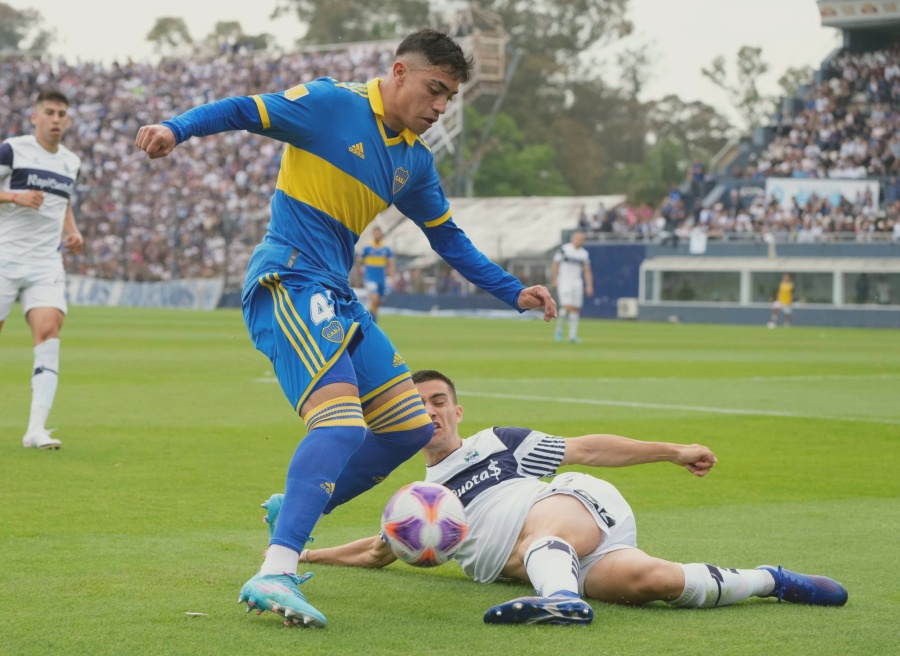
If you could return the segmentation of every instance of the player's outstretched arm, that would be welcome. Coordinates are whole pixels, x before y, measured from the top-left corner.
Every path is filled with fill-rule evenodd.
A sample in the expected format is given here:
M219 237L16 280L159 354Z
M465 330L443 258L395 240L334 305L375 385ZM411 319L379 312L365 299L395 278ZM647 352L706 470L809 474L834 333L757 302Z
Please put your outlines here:
M149 155L150 159L155 159L165 157L173 151L177 144L175 135L171 129L163 125L155 124L157 125L145 125L140 128L137 135L135 145Z
M618 467L657 462L670 462L679 466L683 466L691 473L700 477L705 476L717 461L712 451L707 447L695 444L685 445L663 442L647 442L614 435L592 434L566 440L563 465L574 464L601 467Z
M326 548L304 550L301 555L301 560L305 562L331 565L376 568L384 567L395 561L396 557L390 549L378 535L370 538L364 538L347 544Z

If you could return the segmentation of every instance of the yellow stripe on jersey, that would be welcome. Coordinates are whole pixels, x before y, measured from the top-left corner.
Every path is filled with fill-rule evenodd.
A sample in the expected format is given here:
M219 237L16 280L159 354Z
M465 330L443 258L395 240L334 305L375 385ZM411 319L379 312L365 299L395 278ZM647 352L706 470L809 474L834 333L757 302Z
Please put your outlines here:
M342 396L327 401L314 408L303 418L308 432L318 427L341 426L356 426L365 427L359 399L352 396Z
M317 366L324 366L325 362L325 358L318 346L317 342L313 338L305 323L300 316L295 307L287 291L282 284L279 275L276 273L272 275L276 281L277 289L284 300L294 318L302 329L305 336L305 341L298 329L297 333L301 340L310 345L312 350L306 349Z
M383 256L367 256L363 258L363 263L368 266L385 267L387 262L387 258Z
M386 390L407 379L411 379L411 375L408 371L390 380L367 394L361 398L361 403L366 403L374 398Z
M338 221L359 237L376 215L388 207L386 202L361 181L313 153L288 145L283 156L276 187L292 198L323 212Z
M354 322L346 331L344 340L341 345L331 359L326 362L324 366L312 379L310 383L301 395L295 407L295 411L299 413L305 400L325 374L344 352L354 336L359 324Z
M255 101L259 112L263 130L271 128L271 124L267 109L262 98L258 95L254 95L250 97Z
M424 222L424 226L427 228L435 227L442 224L450 219L452 213L449 207L445 214L438 218L430 221Z
M294 338L294 333L285 324L280 311L280 300L275 288L275 284L266 281L269 276L259 278L260 284L269 289L273 297L273 307L275 316L285 335L293 346L310 375L315 377L318 367L313 368L303 351Z

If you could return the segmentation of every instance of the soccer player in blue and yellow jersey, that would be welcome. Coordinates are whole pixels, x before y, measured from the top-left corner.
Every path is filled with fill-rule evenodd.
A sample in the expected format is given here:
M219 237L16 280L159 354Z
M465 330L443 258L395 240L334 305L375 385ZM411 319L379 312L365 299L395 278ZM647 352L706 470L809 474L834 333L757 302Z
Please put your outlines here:
M372 243L364 248L360 259L364 270L363 274L365 287L368 293L368 301L369 311L376 322L381 300L385 293L386 279L394 276L394 263L391 249L383 243L384 234L381 228L376 226L373 230L373 238Z
M186 139L231 130L246 130L285 142L267 233L250 260L242 297L243 313L254 345L271 359L278 379L293 408L301 415L308 432L289 463L283 507L262 568L243 586L239 599L258 611L271 610L283 615L287 623L324 627L325 617L306 600L297 586L306 578L296 576L299 555L320 515L368 490L430 441L434 426L413 384L406 363L353 294L348 282L356 241L376 215L392 203L421 228L434 250L468 279L520 311L542 308L546 322L556 317L556 305L545 286L525 287L478 251L455 223L435 170L432 152L419 136L436 122L468 77L473 63L449 36L426 28L403 39L388 75L362 83L343 83L327 78L297 85L283 92L226 99L194 108L160 125L142 126L135 143L153 159L164 157Z

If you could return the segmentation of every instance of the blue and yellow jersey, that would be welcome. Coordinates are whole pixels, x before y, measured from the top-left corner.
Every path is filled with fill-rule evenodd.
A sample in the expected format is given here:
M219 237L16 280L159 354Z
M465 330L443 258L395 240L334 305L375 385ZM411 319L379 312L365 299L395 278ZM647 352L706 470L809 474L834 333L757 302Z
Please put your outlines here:
M361 260L365 268L365 280L374 282L384 283L387 264L392 257L392 250L381 242L374 242L366 247L362 250Z
M481 254L452 220L449 203L441 187L430 149L422 139L406 129L394 136L383 125L384 108L377 78L366 83L342 83L328 77L277 93L231 98L195 108L163 124L172 129L179 144L192 136L203 136L232 129L243 129L285 142L266 237L254 253L247 275L249 286L261 275L276 270L321 283L339 293L351 295L348 279L358 238L377 215L392 204L423 230L433 249L472 282L514 307L523 285Z

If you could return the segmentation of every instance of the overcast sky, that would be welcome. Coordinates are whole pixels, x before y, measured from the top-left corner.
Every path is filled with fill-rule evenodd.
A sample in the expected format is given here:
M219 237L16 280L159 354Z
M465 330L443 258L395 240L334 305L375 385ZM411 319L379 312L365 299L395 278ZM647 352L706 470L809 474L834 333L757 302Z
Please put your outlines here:
M657 57L652 78L643 93L645 101L675 92L686 100L701 100L724 110L728 104L725 97L700 74L700 69L722 54L732 63L740 45L761 46L772 71L764 82L764 90L773 93L777 90L777 78L790 66L817 65L834 48L840 45L839 31L821 27L816 0L630 0L630 16L636 31L624 44L649 43ZM193 37L197 39L207 35L218 20L238 20L247 33L271 32L283 46L290 45L302 30L294 16L285 16L276 21L268 19L276 0L134 0L3 0L17 9L32 7L40 11L46 23L57 31L58 40L52 51L68 57L109 62L116 58L143 58L152 55L152 47L144 38L159 16L176 16L184 18ZM614 61L614 50L604 54L609 61Z

